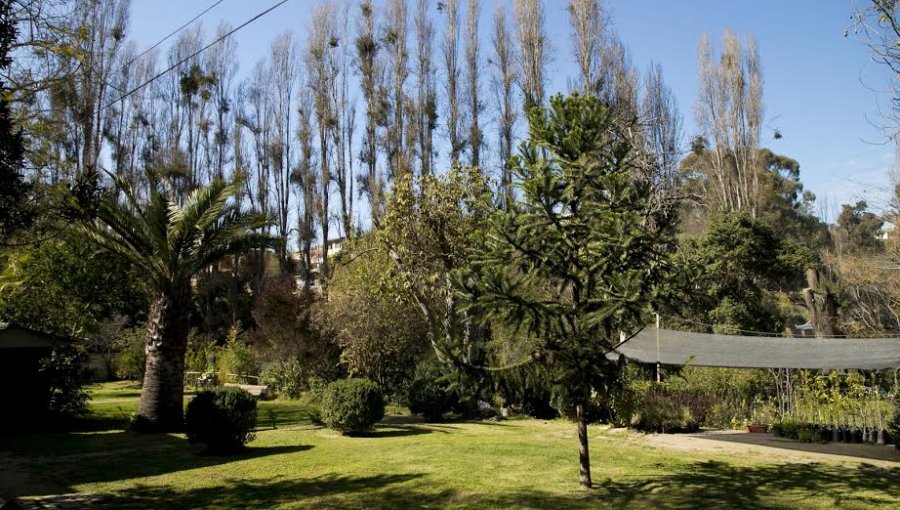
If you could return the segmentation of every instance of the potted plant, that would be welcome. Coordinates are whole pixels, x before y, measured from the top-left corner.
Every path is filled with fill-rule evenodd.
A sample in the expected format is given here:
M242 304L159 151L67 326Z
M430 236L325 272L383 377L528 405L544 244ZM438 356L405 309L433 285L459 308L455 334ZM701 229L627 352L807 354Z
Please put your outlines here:
M774 406L768 403L763 403L758 401L755 406L751 414L751 423L747 424L747 430L751 433L768 433L769 424L773 422L775 411Z

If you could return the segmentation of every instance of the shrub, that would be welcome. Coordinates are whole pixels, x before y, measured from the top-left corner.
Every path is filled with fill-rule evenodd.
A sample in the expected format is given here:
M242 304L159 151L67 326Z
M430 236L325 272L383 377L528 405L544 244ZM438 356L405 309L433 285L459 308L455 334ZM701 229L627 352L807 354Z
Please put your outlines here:
M39 371L40 375L45 382L48 390L48 398L46 410L51 416L62 417L70 417L87 414L89 410L87 402L90 397L84 387L90 380L91 374L88 364L88 353L80 347L69 345L55 346L49 358L41 360Z
M239 333L237 326L233 326L229 332L227 342L217 359L219 366L219 381L226 381L235 379L235 382L243 383L252 382L242 380L241 376L258 376L260 369L260 363L258 358L249 345L239 338ZM227 374L234 374L232 377Z
M300 398L304 385L304 377L302 368L299 362L295 359L292 359L271 365L264 370L261 376L261 383L267 385L277 394L286 396L293 399Z
M241 450L244 444L254 439L253 430L256 424L257 414L257 403L255 398L242 389L234 387L227 387L201 391L188 404L186 416L186 431L189 442L205 444L211 453L229 453Z
M326 426L346 434L357 434L365 432L371 429L373 425L384 417L385 405L381 391L375 383L366 379L356 379L352 378L334 382L327 387L322 400L321 417Z
M779 437L783 437L789 439L799 439L801 434L802 424L796 422L788 419L775 423L772 427L773 434Z
M129 330L121 336L122 345L117 364L116 376L120 379L125 380L132 380L143 382L144 374L146 363L145 338L145 329L142 327Z
M652 385L638 395L634 403L634 414L632 420L632 426L640 431L669 433L678 432L693 432L698 430L703 422L710 407L710 399L700 394L682 390L673 390L661 385Z
M439 421L443 416L451 411L456 401L449 384L444 377L436 363L430 363L421 366L417 372L415 379L411 382L407 397L408 406L411 412L422 416L430 421Z

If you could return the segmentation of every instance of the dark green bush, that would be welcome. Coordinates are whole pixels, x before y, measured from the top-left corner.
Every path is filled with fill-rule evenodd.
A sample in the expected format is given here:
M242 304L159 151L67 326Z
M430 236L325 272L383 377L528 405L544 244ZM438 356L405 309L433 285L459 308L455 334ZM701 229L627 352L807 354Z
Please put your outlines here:
M189 442L205 444L210 453L230 453L241 450L245 444L255 438L254 430L257 417L257 400L247 392L237 387L224 387L200 392L188 403L186 417L186 431Z
M46 406L46 410L51 417L62 417L67 418L87 414L89 410L88 403L89 396L84 386L91 380L91 373L88 364L88 354L84 349L73 345L59 345L54 348L50 357L40 361L39 374L45 383L48 391L48 400Z
M381 391L375 383L366 379L351 379L338 380L327 387L322 400L321 417L326 426L346 434L358 434L363 433L371 429L373 425L384 417L385 405Z
M412 413L421 415L430 421L438 421L451 411L457 399L436 363L429 363L421 366L410 385L407 397L407 404Z

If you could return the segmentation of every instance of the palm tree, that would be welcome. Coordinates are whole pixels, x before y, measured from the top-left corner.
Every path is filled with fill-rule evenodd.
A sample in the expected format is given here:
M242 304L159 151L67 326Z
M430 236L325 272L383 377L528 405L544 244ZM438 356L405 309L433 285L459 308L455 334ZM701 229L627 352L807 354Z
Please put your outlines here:
M117 187L124 197L123 202L114 197L100 202L95 221L83 227L90 239L102 248L123 256L137 267L145 276L150 296L145 348L147 354L145 376L136 425L141 430L163 432L180 430L183 424L183 403L184 365L192 291L192 278L201 271L231 256L236 256L253 249L271 245L271 238L262 232L271 223L268 217L243 210L231 199L238 189L238 183L216 180L207 186L195 190L182 201L177 201L173 185L152 175L149 179L149 200L145 203L140 202L126 183L116 176Z

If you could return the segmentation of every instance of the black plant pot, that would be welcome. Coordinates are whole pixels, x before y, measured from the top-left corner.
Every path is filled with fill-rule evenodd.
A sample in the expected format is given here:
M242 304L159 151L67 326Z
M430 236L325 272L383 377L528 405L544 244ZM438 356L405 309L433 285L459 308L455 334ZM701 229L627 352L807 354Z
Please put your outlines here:
M855 429L852 434L852 442L855 443L862 443L863 441L863 431L859 429Z
M840 441L840 429L836 427L832 427L834 428L831 428L831 440L832 442L836 442Z

